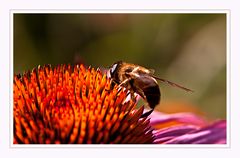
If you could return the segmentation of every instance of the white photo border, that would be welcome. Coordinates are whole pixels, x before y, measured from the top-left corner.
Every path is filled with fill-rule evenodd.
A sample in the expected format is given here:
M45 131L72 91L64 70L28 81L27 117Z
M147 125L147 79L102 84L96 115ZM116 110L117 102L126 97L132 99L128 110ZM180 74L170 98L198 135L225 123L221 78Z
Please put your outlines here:
M13 144L13 82L10 82L10 98L9 116L10 124L9 131L10 135L9 140L9 144L10 148L14 149L21 148L230 148L231 146L231 135L230 137L231 129L230 125L231 119L231 110L230 105L231 107L230 95L231 89L230 91L231 84L230 86L231 74L230 63L231 55L230 50L231 52L230 45L230 32L231 34L230 27L231 11L228 9L198 9L194 10L188 9L172 9L174 10L168 9L134 9L131 10L127 9L96 9L98 10L91 9L69 10L64 10L60 9L54 10L42 9L44 10L38 9L11 9L9 10L10 24L10 53L9 58L10 56L10 81L13 81L13 49L13 28L14 22L13 15L17 13L25 14L36 13L45 13L51 14L55 13L68 14L70 13L75 14L97 14L108 13L115 14L113 13L130 14L134 13L145 14L186 14L184 13L193 14L226 14L226 26L227 24L226 31L227 35L226 36L226 56L227 72L226 70L227 84L226 82L227 90L226 110L227 115L226 119L227 123L227 139L226 144L200 144L202 145L194 144L181 144L165 145L161 144L145 145L144 144L130 145L125 144L123 145L116 144L112 145L104 144L72 144L64 145L66 144L57 145L39 144L35 145L25 144L24 145L18 144Z

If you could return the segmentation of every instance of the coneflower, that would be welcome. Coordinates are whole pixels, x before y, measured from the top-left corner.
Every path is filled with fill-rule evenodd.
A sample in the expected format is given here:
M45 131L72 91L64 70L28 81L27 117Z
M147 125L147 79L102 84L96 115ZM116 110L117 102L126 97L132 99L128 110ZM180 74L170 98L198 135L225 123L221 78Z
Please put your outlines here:
M106 73L102 73L99 69L90 68L86 68L82 65L76 65L73 67L69 65L61 65L54 67L47 65L45 66L36 68L21 75L15 75L13 88L14 98L13 115L14 119L14 129L13 133L14 137L13 143L16 144L121 144L217 144L226 144L226 120L222 120L210 122L203 119L203 118L191 113L184 113L166 114L154 111L149 117L141 118L144 110L143 106L137 109L136 106L137 102L127 99L129 94L127 90L110 86L111 79L106 77Z

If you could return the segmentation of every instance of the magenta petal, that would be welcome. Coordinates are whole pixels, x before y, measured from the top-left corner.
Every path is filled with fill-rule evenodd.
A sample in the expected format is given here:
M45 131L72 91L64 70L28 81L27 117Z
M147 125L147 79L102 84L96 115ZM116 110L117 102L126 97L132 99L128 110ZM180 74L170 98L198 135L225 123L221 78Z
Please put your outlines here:
M165 144L225 144L226 142L226 122L227 121L223 120L214 123L201 129L195 130L190 132L190 133L177 137L174 138L165 142Z
M154 134L156 138L160 138L168 136L177 136L188 133L189 132L193 130L199 129L198 127L189 125L179 125L171 127L170 127L158 130L156 130L155 129Z
M169 114L165 114L158 112L154 111L150 116L151 118L150 123L151 125L155 125L171 121L177 121L183 123L195 125L202 126L206 124L206 121L202 118L195 115L191 113L181 113Z
M162 143L169 140L185 134L191 132L191 131L199 129L199 127L190 125L177 125L175 126L169 127L158 130L156 130L154 131L155 139L154 143Z

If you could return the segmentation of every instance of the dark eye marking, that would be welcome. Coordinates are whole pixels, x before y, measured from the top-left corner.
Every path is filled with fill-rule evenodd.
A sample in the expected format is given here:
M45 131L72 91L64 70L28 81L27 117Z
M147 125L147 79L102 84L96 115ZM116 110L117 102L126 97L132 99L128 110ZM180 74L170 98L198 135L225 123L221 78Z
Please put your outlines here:
M113 74L115 72L118 65L119 64L115 64L110 68L110 72Z

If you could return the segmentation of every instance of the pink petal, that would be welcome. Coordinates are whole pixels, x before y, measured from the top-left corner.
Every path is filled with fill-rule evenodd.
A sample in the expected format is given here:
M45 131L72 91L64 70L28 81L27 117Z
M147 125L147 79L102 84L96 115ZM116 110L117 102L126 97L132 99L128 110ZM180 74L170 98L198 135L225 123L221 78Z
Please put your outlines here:
M226 142L226 121L224 120L220 120L222 121L218 121L210 125L200 129L192 131L190 133L177 137L174 138L165 142L165 144L225 144Z
M207 124L207 122L202 118L195 115L191 113L181 113L169 114L165 114L158 112L154 111L149 117L151 118L150 123L150 124L154 126L155 125L172 121L175 121L187 124L195 125L199 126L203 126Z

